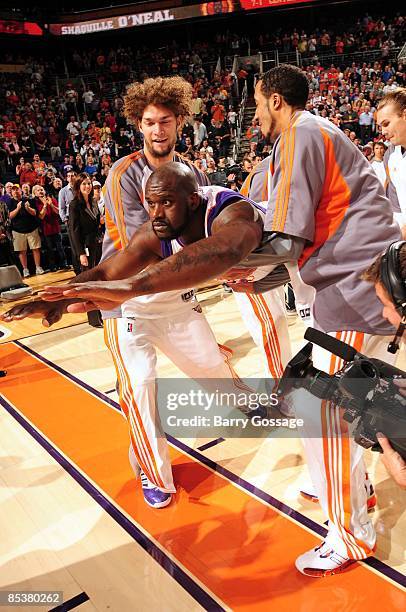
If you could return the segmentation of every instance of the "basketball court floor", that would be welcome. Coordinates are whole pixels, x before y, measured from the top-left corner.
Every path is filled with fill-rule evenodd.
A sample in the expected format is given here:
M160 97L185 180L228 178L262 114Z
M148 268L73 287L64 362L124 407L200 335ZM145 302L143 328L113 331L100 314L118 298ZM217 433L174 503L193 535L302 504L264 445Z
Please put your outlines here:
M406 497L388 476L377 454L365 453L368 469L378 497L378 506L372 515L378 535L376 555L342 574L324 579L305 578L294 569L295 557L321 541L326 529L320 508L297 494L309 479L300 440L275 438L169 438L177 492L175 500L167 509L156 510L145 505L140 487L128 463L128 429L117 403L114 368L103 342L103 331L89 327L83 316L71 315L55 328L44 330L39 321L25 321L6 325L10 334L0 345L0 367L9 373L0 380L0 521L3 529L0 544L0 591L64 591L65 609L126 611L257 610L299 611L324 610L404 610L406 606ZM232 348L234 369L243 377L261 377L263 370L259 353L245 330L233 298L218 289L201 294L199 298L219 342ZM303 343L303 329L298 320L289 327L295 352ZM158 356L161 377L181 376L163 355ZM50 276L37 281L50 284ZM51 604L36 610L53 610Z

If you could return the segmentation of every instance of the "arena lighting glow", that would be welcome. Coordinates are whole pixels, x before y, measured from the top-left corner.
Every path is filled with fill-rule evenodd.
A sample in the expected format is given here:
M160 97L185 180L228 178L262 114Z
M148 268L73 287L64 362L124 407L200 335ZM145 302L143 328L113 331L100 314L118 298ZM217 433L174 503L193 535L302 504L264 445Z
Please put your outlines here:
M253 10L293 4L309 3L314 0L225 0L216 2L208 2L197 5L135 13L92 20L66 23L55 23L49 24L49 33L56 35L80 35L147 25L165 22L195 18L213 16L248 10Z
M40 26L36 23L32 22L26 22L10 20L0 20L0 34L23 35L30 35L39 36L43 35L43 31Z
M276 6L280 6L294 4L299 4L312 2L314 0L240 0L240 5L243 10L254 10L258 9L271 8Z

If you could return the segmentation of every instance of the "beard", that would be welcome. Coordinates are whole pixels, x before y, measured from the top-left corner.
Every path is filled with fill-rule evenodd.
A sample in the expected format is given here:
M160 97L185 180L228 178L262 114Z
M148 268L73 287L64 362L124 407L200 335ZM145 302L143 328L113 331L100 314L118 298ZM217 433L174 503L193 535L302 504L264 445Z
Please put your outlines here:
M154 143L153 142L149 142L145 140L145 145L148 150L148 151L152 157L159 158L166 157L170 154L174 147L176 143L176 140L172 142L168 142L166 147L157 151L154 147Z
M188 226L191 214L189 210L186 211L185 219L182 224L175 229L168 221L162 221L158 222L165 225L165 227L161 227L158 229L156 229L152 221L152 228L154 232L158 239L163 240L174 240L180 237L187 227Z

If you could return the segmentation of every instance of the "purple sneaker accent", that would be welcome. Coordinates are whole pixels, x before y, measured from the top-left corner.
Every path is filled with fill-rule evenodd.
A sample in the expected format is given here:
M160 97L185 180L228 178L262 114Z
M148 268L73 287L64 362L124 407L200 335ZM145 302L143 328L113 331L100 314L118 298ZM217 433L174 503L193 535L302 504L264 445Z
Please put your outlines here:
M149 481L145 474L141 470L140 475L144 499L149 506L160 509L169 505L172 499L172 494L167 492L163 492Z

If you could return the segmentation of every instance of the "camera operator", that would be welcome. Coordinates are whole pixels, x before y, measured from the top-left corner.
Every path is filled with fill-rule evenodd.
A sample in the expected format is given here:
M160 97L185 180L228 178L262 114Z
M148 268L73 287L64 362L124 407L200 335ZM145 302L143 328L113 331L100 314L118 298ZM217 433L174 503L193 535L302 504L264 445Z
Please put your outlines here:
M364 280L374 283L376 294L383 305L382 316L398 329L397 338L401 340L405 326L404 319L406 315L406 242L398 242L391 245L383 254L379 256L363 275ZM406 489L406 462L392 447L385 435L379 432L378 436L383 452L382 459L388 471L399 486ZM400 393L406 397L406 378L394 381L400 388Z

